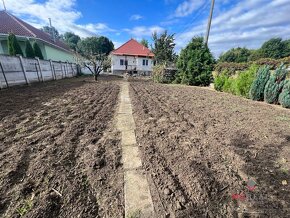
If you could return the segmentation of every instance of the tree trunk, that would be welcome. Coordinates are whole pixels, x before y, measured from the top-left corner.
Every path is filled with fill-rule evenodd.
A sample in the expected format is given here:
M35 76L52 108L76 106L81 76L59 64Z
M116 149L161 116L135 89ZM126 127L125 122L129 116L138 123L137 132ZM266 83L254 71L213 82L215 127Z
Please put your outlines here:
M98 77L97 73L95 73L94 76L95 81L97 81L97 77Z

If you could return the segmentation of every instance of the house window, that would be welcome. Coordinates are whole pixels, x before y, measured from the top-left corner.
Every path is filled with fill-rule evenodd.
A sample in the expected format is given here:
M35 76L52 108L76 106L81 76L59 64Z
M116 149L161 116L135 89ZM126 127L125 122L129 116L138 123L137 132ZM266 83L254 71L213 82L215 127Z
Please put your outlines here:
M120 59L120 64L121 66L124 65L124 60L122 59Z
M143 66L148 66L148 60L143 59Z

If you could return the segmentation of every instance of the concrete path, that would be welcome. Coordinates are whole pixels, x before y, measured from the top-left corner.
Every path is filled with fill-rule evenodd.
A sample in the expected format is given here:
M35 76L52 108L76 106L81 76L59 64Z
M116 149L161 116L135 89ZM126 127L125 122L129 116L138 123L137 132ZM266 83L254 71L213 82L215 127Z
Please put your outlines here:
M142 163L139 154L139 150L136 142L135 131L135 124L132 113L132 108L131 101L129 95L129 82L121 82L120 102L117 117L117 129L121 132L122 136L122 155L124 171L125 212L125 217L154 217L152 201L148 183L144 172L142 168Z

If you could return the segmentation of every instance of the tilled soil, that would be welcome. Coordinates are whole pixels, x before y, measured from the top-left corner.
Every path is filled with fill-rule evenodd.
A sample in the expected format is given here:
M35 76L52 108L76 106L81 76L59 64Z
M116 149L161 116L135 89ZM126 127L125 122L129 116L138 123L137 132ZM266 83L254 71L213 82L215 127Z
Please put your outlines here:
M290 217L290 121L290 111L263 103L249 100L227 94L196 87L160 85L149 82L135 80L131 82L130 93L133 105L137 139L142 155L142 160L148 176L154 205L158 217Z
M121 159L120 134L115 130L113 122L120 89L116 79L108 77L96 82L89 78L77 78L32 85L31 87L19 87L0 91L0 98L0 164L1 168L0 177L0 217L110 217L119 217L124 214L123 189L123 177Z

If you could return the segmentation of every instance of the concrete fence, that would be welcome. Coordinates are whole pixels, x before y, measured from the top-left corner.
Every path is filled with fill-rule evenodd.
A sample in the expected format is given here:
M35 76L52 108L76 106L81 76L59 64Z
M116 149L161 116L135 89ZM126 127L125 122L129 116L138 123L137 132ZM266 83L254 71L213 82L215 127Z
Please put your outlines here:
M56 80L71 77L73 77L77 75L78 68L77 64L73 63L65 62L59 62L48 60L39 60L38 58L34 59L24 58L20 56L14 56L0 55L0 88L6 88L12 86L23 84L27 84L35 82L43 82L51 80Z

